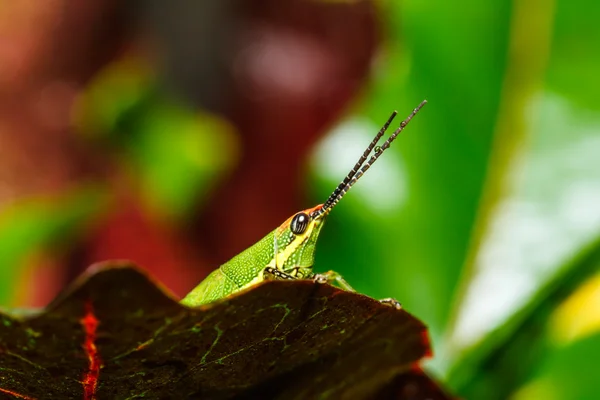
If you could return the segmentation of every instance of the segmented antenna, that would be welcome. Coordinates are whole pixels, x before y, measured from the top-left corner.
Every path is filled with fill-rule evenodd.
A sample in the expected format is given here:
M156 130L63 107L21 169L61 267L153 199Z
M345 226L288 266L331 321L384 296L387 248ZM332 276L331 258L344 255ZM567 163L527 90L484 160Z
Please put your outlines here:
M310 217L314 219L329 212L341 199L348 191L383 153L403 130L413 118L428 101L423 100L401 124L381 146L375 147L380 138L381 138L396 115L397 111L394 111L386 123L377 134L358 161L344 180L340 183L329 197L321 209L312 213ZM365 161L373 149L376 151L365 164Z
M397 111L394 111L366 149L363 154L355 165L346 177L337 187L329 197L321 209L326 209L330 207L335 199L356 174L367 159L373 149L384 134L393 120L397 116Z

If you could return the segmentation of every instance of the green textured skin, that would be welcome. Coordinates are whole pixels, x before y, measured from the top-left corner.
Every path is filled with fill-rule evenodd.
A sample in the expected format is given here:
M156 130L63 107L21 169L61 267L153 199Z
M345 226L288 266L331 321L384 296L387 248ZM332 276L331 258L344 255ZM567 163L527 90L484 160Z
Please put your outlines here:
M234 282L239 289L248 284L259 275L266 266L273 260L274 254L274 237L275 231L272 231L258 242L234 257L229 261L221 266L220 269L226 277Z
M212 302L228 295L229 294L239 290L238 286L224 274L220 268L212 272L180 302L187 306L196 306Z
M188 306L196 306L212 302L225 297L263 280L263 271L269 264L284 272L288 273L299 279L311 277L316 243L325 218L311 221L313 228L310 234L295 236L289 228L289 219L280 227L271 232L258 242L231 259L210 274L183 299L181 303ZM275 254L275 235L277 235L277 246L278 254L284 253L288 247L296 240L300 240L297 248L284 258L282 265L278 265L274 262Z

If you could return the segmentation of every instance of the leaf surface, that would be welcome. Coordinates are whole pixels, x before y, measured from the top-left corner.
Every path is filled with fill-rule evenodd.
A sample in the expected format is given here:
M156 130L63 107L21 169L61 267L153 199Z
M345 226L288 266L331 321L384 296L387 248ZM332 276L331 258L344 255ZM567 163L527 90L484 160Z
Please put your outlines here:
M283 399L332 398L366 398L386 390L398 375L412 372L416 363L430 352L426 328L421 322L403 310L398 311L365 296L309 281L268 281L229 299L193 309L183 306L134 266L114 263L92 268L44 310L34 315L0 314L0 393L13 398L96 398L100 399L163 398L279 398ZM391 395L382 398L419 398Z

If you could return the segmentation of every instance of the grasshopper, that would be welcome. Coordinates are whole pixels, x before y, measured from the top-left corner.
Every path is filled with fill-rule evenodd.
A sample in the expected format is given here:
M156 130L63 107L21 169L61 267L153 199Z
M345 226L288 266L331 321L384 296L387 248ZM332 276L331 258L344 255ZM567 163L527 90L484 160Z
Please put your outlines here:
M323 274L313 273L313 266L316 243L326 218L334 207L348 191L383 153L412 119L427 102L423 100L380 147L377 144L397 114L393 113L368 146L356 164L323 204L299 212L293 215L258 242L231 259L210 274L181 301L183 305L196 306L212 302L228 296L265 280L282 280L311 279L320 283L332 282L346 291L355 291L342 276L333 270ZM402 307L396 300L390 298L379 301L395 308Z

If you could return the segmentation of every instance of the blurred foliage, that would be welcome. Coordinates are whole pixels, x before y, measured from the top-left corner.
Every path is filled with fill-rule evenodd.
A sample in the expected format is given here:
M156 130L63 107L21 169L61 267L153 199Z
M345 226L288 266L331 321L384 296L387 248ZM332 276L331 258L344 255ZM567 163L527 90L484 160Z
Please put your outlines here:
M546 399L550 400L567 399L596 399L598 392L598 382L600 375L597 368L586 368L585 362L583 366L581 360L591 360L600 355L600 335L596 334L590 337L583 338L564 347L553 349L540 356L540 361L532 381L515 393L511 398L515 400L534 399Z
M594 360L600 350L597 297L589 294L600 291L597 276L600 247L600 124L598 93L600 3L587 0L564 1L538 0L447 3L443 1L376 1L383 41L374 61L369 82L349 111L316 146L302 172L310 200L301 200L306 207L323 201L354 163L360 152L394 108L403 117L425 97L429 102L398 141L331 214L321 235L315 269L337 269L360 291L374 297L397 297L405 308L428 324L437 356L429 366L464 398L506 398L589 399L600 390ZM76 118L89 140L133 171L145 201L170 218L183 221L212 194L212 187L225 180L244 152L238 134L222 116L189 111L167 94L148 66L119 61L96 76L86 90ZM2 210L0 225L0 303L10 304L22 259L54 243L54 238L85 224L96 201L66 200L60 206L20 204ZM278 182L273 183L273 196L277 196Z
M11 267L25 265L30 257L34 256L43 249L59 252L69 246L69 240L74 240L80 232L84 229L85 225L103 210L106 197L99 188L81 188L78 192L66 194L60 198L46 199L13 205L10 209L3 210L0 220L0 267L0 305L13 305L14 298L19 297L18 288L15 284L19 279L19 274L23 270Z
M142 187L143 197L153 203L152 208L170 217L183 218L190 213L192 208L204 199L219 176L234 165L237 153L236 143L232 128L225 121L210 114L194 112L171 98L157 86L156 78L142 60L131 59L108 67L93 81L78 106L76 116L81 130L106 146L109 151L116 152L123 163L134 169Z

